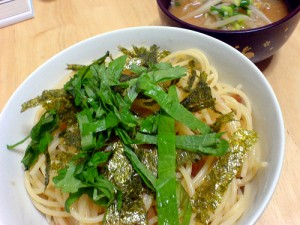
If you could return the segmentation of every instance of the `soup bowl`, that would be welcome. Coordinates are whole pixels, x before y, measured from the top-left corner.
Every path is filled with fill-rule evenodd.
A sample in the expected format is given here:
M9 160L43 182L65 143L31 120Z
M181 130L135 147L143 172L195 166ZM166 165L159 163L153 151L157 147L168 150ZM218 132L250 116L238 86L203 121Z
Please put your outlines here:
M265 26L252 29L242 30L221 30L205 28L193 25L182 20L170 13L169 8L171 0L157 0L158 8L161 19L164 25L180 27L192 30L206 34L216 38L228 44L237 49L250 59L252 62L256 63L265 60L277 52L287 41L295 29L300 19L300 0L287 0L289 14L283 18L277 21Z
M225 82L233 86L241 85L252 103L253 125L259 136L259 142L261 146L261 160L267 163L266 167L260 169L256 177L252 180L253 192L246 211L237 224L254 224L262 214L273 194L279 178L282 166L284 154L284 127L282 113L275 95L270 85L260 70L251 61L238 51L223 42L204 34L186 29L163 26L151 26L124 29L98 35L82 41L64 50L50 59L34 71L15 92L4 107L0 117L0 175L1 179L0 194L0 224L7 224L30 225L35 224L44 225L48 223L43 215L33 206L24 186L24 169L20 163L27 144L23 144L14 150L7 150L7 144L12 144L28 135L35 120L36 109L30 109L20 114L21 104L41 94L43 90L56 88L69 74L66 65L71 63L87 65L109 50L112 55L118 54L118 46L129 47L134 46L150 46L155 44L162 49L173 51L194 48L200 49L206 56L211 65L219 71L219 78L221 82Z

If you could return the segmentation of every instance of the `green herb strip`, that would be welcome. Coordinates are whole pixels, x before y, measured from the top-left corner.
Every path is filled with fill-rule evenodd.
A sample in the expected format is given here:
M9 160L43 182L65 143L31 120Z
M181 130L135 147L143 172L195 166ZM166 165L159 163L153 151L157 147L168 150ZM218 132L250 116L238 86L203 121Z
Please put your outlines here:
M22 160L22 162L25 166L25 170L29 170L30 166L34 164L38 158L39 155L44 153L47 148L49 144L53 139L51 132L57 128L58 124L58 116L55 111L51 110L44 113L39 121L32 129L30 135L31 141L27 148L26 149L25 154Z
M216 156L220 156L224 155L227 151L229 146L227 141L223 139L219 139L222 134L223 133L208 133L210 134L196 135L176 135L176 140L175 142L176 148L190 151L194 152L207 154ZM136 138L137 142L149 144L157 144L158 140L157 141L157 136L153 135L138 133L137 132Z
M151 80L148 76L141 76L138 83L138 87L143 90L144 90L144 94L154 99L161 107L165 112L174 118L174 119L179 121L186 125L191 129L194 130L198 130L202 133L206 133L210 132L210 127L206 124L201 121L197 118L177 101L175 101L169 96L158 86L153 82Z
M156 204L158 215L158 224L168 224L172 225L179 224L178 219L178 213L176 193L176 159L175 136L175 120L167 115L162 114L159 119L158 128L158 177L156 185Z
M81 153L75 157L82 163L75 163L75 161L71 161L68 166L69 167L63 169L58 172L58 175L53 178L53 181L56 187L60 189L64 192L69 194L69 196L65 203L65 208L68 213L69 209L72 204L79 199L81 195L85 193L89 195L92 200L99 205L108 206L115 198L116 193L116 189L113 184L102 175L98 173L98 165L102 164L107 162L111 153L112 152L95 152L97 153L86 155L88 154ZM80 161L85 159L89 159L86 161Z

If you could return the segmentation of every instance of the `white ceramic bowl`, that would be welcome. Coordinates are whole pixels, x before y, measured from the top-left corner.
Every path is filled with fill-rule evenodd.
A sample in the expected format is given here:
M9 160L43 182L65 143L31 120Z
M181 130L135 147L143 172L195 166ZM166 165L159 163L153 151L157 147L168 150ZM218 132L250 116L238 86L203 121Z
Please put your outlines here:
M194 47L202 50L207 56L212 65L218 69L221 80L233 85L242 84L244 90L248 95L253 105L254 128L258 132L263 151L262 159L268 162L268 166L260 171L253 181L257 190L257 194L249 209L240 220L238 224L254 224L263 212L271 198L279 178L282 166L284 154L284 128L282 114L276 97L270 85L258 68L242 54L230 46L208 36L188 30L169 27L151 27L139 27L119 30L92 37L66 49L49 60L32 73L16 91L7 103L1 115L0 124L0 225L14 224L39 225L47 224L43 216L33 206L25 190L23 176L23 169L21 162L25 145L20 146L17 151L7 150L6 145L14 143L27 135L32 127L35 110L29 110L24 113L20 113L22 103L38 95L45 89L50 89L56 86L69 71L65 70L67 64L72 63L87 64L102 55L107 49L116 54L118 45L129 47L133 45L141 45L148 46L156 43L162 49L167 49L172 51Z

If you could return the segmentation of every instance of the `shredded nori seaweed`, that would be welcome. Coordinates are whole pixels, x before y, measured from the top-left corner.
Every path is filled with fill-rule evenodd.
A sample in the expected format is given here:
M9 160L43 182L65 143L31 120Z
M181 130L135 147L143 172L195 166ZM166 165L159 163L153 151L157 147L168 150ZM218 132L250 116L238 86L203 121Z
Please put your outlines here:
M108 207L107 210L104 222L103 224L106 225L144 225L148 224L147 221L147 215L142 199L134 199L136 200L129 199L128 201L124 201L123 204L122 210L118 210L118 207L116 203L113 204Z
M58 115L60 122L60 128L62 132L60 133L60 137L64 138L65 145L69 145L74 146L78 149L80 148L80 139L81 139L77 120L76 115L77 110L73 103L74 101L73 97L69 94L63 89L54 89L52 90L47 90L43 91L41 95L34 98L22 104L22 108L21 111L23 112L29 109L40 105L46 110L55 110Z
M170 54L170 52L166 50L159 51L159 47L156 45L152 45L149 49L145 47L141 47L133 46L133 50L129 50L121 46L119 46L119 50L124 54L128 56L129 56L128 66L135 64L142 66L148 67L149 65L154 64L158 62L163 58Z
M177 149L176 154L176 160L178 168L180 166L186 165L184 164L188 163L192 163L196 161L196 160L200 160L202 157L202 155L198 153Z
M147 169L151 171L154 176L157 177L157 159L158 161L157 154L157 150L156 146L152 145L135 145L134 148L134 150L136 154L140 160L146 167Z
M136 172L133 169L131 164L124 154L124 149L120 141L113 144L113 149L114 153L112 158L109 161L107 167L108 172L107 176L122 193L122 204L120 209L118 209L117 202L114 203L108 207L105 218L105 224L114 225L121 224L125 225L138 224L147 224L146 210L143 203L143 199L142 195L146 190L143 186L140 178Z
M204 71L200 73L199 81L196 83L194 88L192 88L193 84L195 81L195 77L196 75L192 72L191 76L190 77L191 80L188 81L188 86L184 88L184 90L189 92L188 96L184 99L182 100L181 104L191 112L195 112L206 108L210 108L214 110L215 112L215 98L212 97L211 89L210 88L206 81L207 81L207 75Z
M219 132L222 126L223 125L232 121L234 121L234 115L233 110L232 112L225 114L221 114L214 123L211 127L213 131L218 132Z
M232 135L229 141L230 147L229 151L224 156L219 158L214 165L211 170L205 177L203 182L196 191L192 199L192 204L193 210L196 214L196 220L197 220L204 224L209 224L211 217L221 202L224 194L232 180L237 175L241 168L246 154L254 145L257 141L257 134L256 132L243 129L239 129Z

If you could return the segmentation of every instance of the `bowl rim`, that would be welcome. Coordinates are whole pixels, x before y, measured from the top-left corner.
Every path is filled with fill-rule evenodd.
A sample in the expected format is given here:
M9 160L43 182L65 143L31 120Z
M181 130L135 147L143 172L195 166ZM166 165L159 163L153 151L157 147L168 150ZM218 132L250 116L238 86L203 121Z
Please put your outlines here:
M157 3L162 12L170 19L178 23L183 27L189 29L200 32L212 33L221 34L238 34L253 33L270 29L284 23L285 22L289 20L295 16L300 12L300 4L293 10L290 12L284 17L279 20L267 25L255 28L248 29L242 30L223 30L211 29L198 26L186 22L173 15L164 5L161 0L157 0Z

